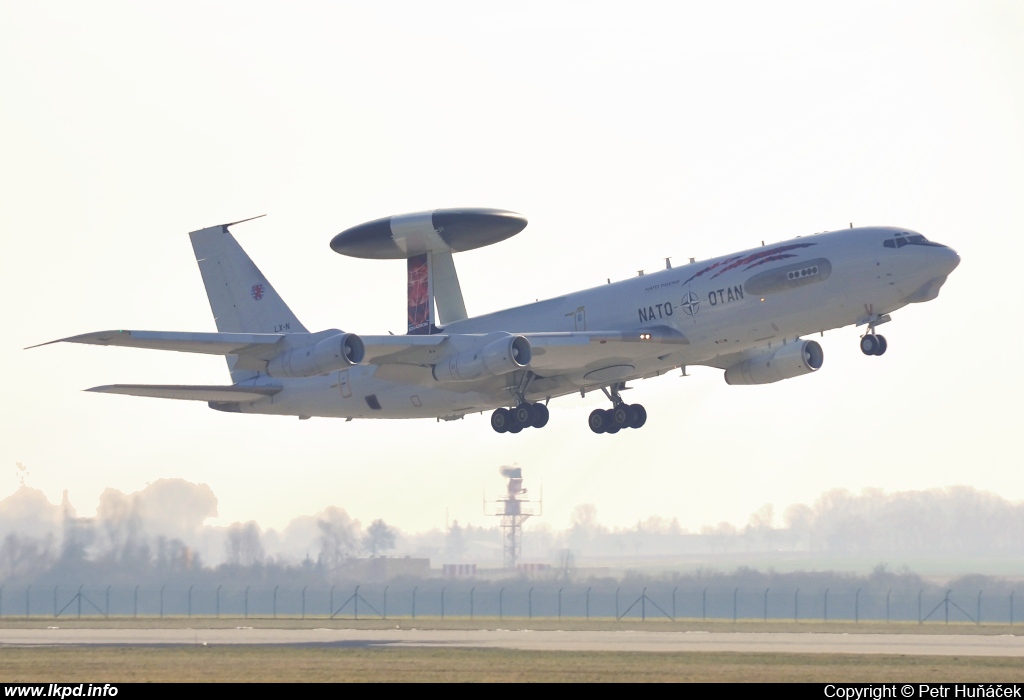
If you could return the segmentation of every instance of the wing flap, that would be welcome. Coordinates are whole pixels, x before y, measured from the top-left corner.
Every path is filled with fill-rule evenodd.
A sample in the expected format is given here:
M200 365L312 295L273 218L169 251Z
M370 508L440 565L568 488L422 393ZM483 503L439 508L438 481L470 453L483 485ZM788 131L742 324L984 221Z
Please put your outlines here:
M523 334L531 344L533 355L530 367L535 373L545 373L577 371L592 365L599 365L603 363L634 360L678 351L680 347L688 345L689 341L684 335L666 326L660 326L624 331L594 331L551 333L529 333Z
M179 385L115 384L95 387L85 390L92 392L170 399L203 401L208 402L238 402L259 400L279 393L283 387L275 386L254 386L250 387L238 386Z

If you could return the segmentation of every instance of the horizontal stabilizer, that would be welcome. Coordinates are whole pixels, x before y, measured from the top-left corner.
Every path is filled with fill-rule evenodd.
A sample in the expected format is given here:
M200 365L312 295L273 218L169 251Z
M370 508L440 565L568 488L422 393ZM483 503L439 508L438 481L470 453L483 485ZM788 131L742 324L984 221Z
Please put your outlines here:
M268 359L278 353L272 349L283 339L284 334L269 333L265 334L253 333L203 333L125 330L110 330L90 333L57 340L30 347L38 347L60 342L152 349L216 355L236 355L245 354L264 359Z
M196 385L161 385L117 384L94 387L86 390L92 392L170 399L191 400L210 402L248 402L275 395L283 389L278 386L218 386Z

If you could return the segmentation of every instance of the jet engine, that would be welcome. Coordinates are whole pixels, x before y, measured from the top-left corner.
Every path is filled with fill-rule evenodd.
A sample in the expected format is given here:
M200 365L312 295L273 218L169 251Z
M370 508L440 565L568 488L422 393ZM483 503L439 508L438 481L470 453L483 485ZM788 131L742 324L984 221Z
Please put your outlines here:
M799 341L787 344L775 351L763 354L728 368L725 373L725 381L731 385L747 385L766 384L814 372L823 365L823 351L819 344L812 340Z
M493 341L476 350L452 354L435 365L433 371L434 378L439 381L464 381L476 379L486 375L497 376L529 366L532 358L532 351L530 343L525 337L516 335L502 338Z
M365 347L361 337L352 333L341 333L329 337L311 345L297 348L283 353L268 362L266 370L268 375L275 377L301 378L324 374L360 363L365 356Z

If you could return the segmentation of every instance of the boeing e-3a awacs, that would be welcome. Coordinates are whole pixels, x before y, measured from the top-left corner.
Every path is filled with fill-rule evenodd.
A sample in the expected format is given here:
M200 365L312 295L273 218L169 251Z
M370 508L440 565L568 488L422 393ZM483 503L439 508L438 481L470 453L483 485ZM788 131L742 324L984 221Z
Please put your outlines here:
M490 410L493 430L514 433L547 425L549 399L577 392L604 391L612 407L591 412L588 425L596 434L643 427L647 416L642 405L625 403L620 395L627 383L695 364L721 368L728 385L766 384L814 372L822 366L823 352L818 342L800 337L853 324L866 328L859 342L864 355L883 355L888 343L875 329L905 305L933 300L960 257L951 249L908 229L889 227L849 228L790 240L664 270L485 315L469 317L451 254L499 242L525 229L526 219L512 212L490 209L445 209L380 219L348 229L330 241L335 252L356 257L407 260L408 328L407 335L360 335L335 329L309 333L237 242L226 223L189 234L217 325L217 333L114 330L64 338L63 342L144 348L226 356L233 384L225 386L116 384L88 389L96 392L203 401L216 410L240 413L357 418L454 418Z

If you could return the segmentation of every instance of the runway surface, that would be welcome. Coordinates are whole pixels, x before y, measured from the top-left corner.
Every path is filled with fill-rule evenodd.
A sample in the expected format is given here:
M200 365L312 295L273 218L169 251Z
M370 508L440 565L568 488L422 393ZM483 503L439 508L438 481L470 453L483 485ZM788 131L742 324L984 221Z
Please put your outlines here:
M309 630L242 628L230 629L0 629L0 645L35 646L70 645L299 645L356 647L368 648L385 646L496 648L551 651L714 652L820 653L1024 657L1024 637L1009 635L961 635L786 633L726 633L704 632L479 630L437 630L415 629L376 630L316 629Z

